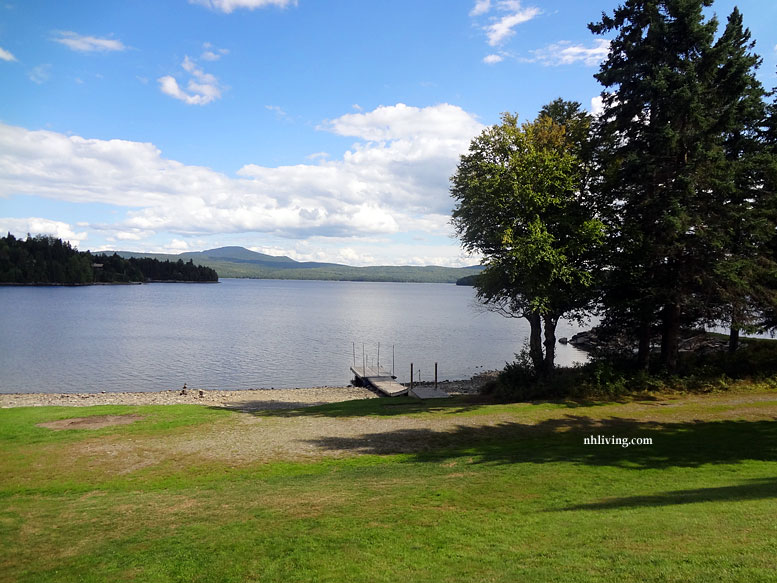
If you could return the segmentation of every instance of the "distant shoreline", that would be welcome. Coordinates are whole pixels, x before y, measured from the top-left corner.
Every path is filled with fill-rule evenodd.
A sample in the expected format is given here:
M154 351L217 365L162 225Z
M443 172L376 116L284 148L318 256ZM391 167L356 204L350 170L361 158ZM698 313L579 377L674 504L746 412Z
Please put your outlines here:
M0 282L0 286L13 287L75 287L129 285L140 285L160 283L191 284L211 284L220 283L220 281L199 281L177 280L148 280L150 281L138 282L101 282L79 283L28 283Z

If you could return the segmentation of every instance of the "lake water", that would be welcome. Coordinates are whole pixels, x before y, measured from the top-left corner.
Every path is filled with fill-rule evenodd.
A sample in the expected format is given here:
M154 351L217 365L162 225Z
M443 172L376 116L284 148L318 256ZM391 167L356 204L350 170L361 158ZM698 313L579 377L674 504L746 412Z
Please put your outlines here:
M0 392L58 392L155 391L182 388L234 389L342 386L350 382L356 344L356 362L362 364L362 343L369 363L375 363L380 342L380 365L391 370L393 344L395 373L401 382L408 381L411 361L422 380L433 380L435 361L439 368L439 379L465 379L481 371L502 368L522 347L529 329L524 319L509 319L477 308L472 288L445 284L380 283L225 279L218 284L163 284L73 287L0 287ZM558 364L583 361L586 355L571 346L557 345ZM571 336L578 329L560 322L557 336Z

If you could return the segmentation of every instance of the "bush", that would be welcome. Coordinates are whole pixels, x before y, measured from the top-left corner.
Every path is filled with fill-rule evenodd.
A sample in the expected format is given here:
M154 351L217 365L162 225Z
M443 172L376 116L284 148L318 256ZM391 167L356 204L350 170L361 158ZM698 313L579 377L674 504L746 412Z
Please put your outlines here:
M735 386L752 386L762 390L777 389L777 342L766 340L748 340L746 345L733 354L722 352L702 354L683 354L677 372L669 374L663 372L649 373L636 367L633 359L612 355L599 357L585 364L570 368L558 368L551 377L539 377L534 370L526 347L516 356L516 361L508 363L496 379L484 386L482 392L499 400L516 401L567 397L579 399L613 399L632 394L667 391L694 392L707 392L727 390Z

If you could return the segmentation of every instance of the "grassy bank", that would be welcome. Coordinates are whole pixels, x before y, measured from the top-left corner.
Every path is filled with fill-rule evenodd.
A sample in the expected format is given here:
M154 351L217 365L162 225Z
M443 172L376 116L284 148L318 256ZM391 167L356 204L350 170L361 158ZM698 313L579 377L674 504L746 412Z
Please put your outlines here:
M722 393L709 395L630 400L619 403L581 402L490 404L464 398L428 403L388 399L347 402L299 410L249 413L197 406L0 409L0 581L748 581L773 581L777 558L777 394L773 392ZM75 417L134 414L140 417L134 423L93 429L54 430L38 424ZM653 445L607 446L583 445L590 435L650 438Z

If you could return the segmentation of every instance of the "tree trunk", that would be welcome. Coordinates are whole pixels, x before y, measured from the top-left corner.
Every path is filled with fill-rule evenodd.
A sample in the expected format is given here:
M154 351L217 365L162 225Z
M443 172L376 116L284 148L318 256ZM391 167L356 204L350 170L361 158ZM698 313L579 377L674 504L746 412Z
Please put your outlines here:
M544 337L545 355L543 369L543 373L545 376L549 376L553 373L555 364L555 351L556 339L555 332L558 318L547 314L543 316L544 330Z
M730 330L728 348L729 353L734 353L737 349L739 344L740 328L735 324L737 323L732 322Z
M651 331L649 323L642 323L638 329L638 341L639 339L637 359L639 370L648 371L650 360L650 349Z
M529 353L531 358L535 373L541 374L543 370L543 356L541 335L541 316L538 312L533 312L524 316L529 321L530 325Z
M662 332L661 363L668 371L672 372L676 370L678 362L680 334L680 306L676 303L672 303L664 306L662 313L663 328Z

